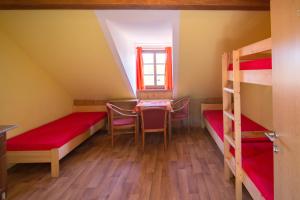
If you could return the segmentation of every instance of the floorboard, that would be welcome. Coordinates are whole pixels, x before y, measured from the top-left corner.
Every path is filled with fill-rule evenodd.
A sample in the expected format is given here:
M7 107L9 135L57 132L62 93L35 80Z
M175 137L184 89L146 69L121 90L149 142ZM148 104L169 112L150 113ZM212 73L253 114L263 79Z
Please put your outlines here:
M162 200L174 199L209 200L230 200L234 199L234 181L226 182L223 176L223 157L216 145L207 132L200 129L195 129L189 134L184 131L179 129L174 131L172 140L166 151L164 151L162 135L146 135L146 142L145 151L143 152L140 146L133 145L133 137L129 136L119 136L113 149L111 146L110 137L104 132L97 133L73 151L61 161L59 178L50 178L50 164L19 164L8 170L8 200L21 199L48 199L53 200L100 199L119 200L124 199L137 200L141 199ZM244 199L251 199L247 191L244 191Z

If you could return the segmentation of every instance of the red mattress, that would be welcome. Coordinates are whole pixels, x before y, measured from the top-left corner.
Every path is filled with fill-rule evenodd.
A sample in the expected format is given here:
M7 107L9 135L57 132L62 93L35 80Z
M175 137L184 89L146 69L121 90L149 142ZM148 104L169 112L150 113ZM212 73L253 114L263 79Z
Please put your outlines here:
M274 200L274 178L273 155L273 144L271 141L259 142L247 141L243 141L242 146L242 165L244 170L248 176L258 189L266 200ZM232 147L231 152L234 156L234 150Z
M223 111L221 110L206 110L208 111L204 111L203 115L212 127L222 140L222 142L224 137L223 134ZM241 127L242 131L267 131L267 129L260 125L243 115L241 117Z
M267 200L274 200L274 189L273 154L273 144L270 140L265 137L261 138L244 138L242 144L242 162L243 168L246 173L262 194ZM208 122L222 140L223 140L223 110L211 110L209 111L204 111L203 115ZM242 131L268 131L265 128L243 115L242 115L241 119ZM231 152L234 156L234 150L232 147Z
M260 59L254 60L242 62L240 64L240 70L263 70L272 69L272 59L270 58L264 58ZM229 71L232 71L233 69L233 64L230 64L228 68Z
M7 150L12 151L19 151L44 150L48 150L60 147L75 137L81 134L89 129L90 127L106 117L106 112L79 112L77 113L73 113L69 115L59 119L51 122L40 127L33 129L15 137L7 140Z

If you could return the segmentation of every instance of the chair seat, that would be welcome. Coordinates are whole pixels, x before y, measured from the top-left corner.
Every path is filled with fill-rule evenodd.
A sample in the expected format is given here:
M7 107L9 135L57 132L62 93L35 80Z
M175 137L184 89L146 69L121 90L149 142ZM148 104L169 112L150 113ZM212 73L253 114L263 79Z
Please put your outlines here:
M180 120L187 119L188 118L188 114L183 112L175 112L171 114L171 119L174 120Z
M135 118L131 117L126 117L128 118L124 118L114 119L113 121L113 125L116 126L122 126L131 125L135 125Z

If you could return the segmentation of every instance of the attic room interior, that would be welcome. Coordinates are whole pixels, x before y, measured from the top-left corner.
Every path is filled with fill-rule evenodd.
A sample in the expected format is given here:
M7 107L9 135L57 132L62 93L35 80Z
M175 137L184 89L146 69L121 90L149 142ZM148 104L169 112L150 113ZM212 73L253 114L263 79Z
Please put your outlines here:
M300 199L300 78L300 0L196 0L184 1L150 0L146 1L86 0L1 0L0 5L0 81L1 89L0 114L0 200L37 199L62 200L66 199L155 200L219 199L290 200Z

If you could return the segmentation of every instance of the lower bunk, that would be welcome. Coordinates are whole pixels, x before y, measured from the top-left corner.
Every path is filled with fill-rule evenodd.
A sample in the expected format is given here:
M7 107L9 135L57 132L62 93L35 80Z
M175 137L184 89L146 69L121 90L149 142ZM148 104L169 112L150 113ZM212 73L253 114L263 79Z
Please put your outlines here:
M11 138L7 140L7 162L11 164L24 163L51 163L51 177L59 177L59 161L75 148L99 130L105 126L106 120L106 112L77 112L79 113L74 113L34 129L28 131L15 137Z
M262 134L268 130L242 114L241 121L241 126L243 135L242 142L242 155L243 179L243 184L249 192L253 199L265 199L270 200L274 199L274 180L273 157L273 143L266 137ZM207 129L211 136L223 154L224 153L223 116L222 104L201 104L202 122L202 126ZM235 167L234 150L232 147L230 153L231 151L229 165L233 174L235 173Z

